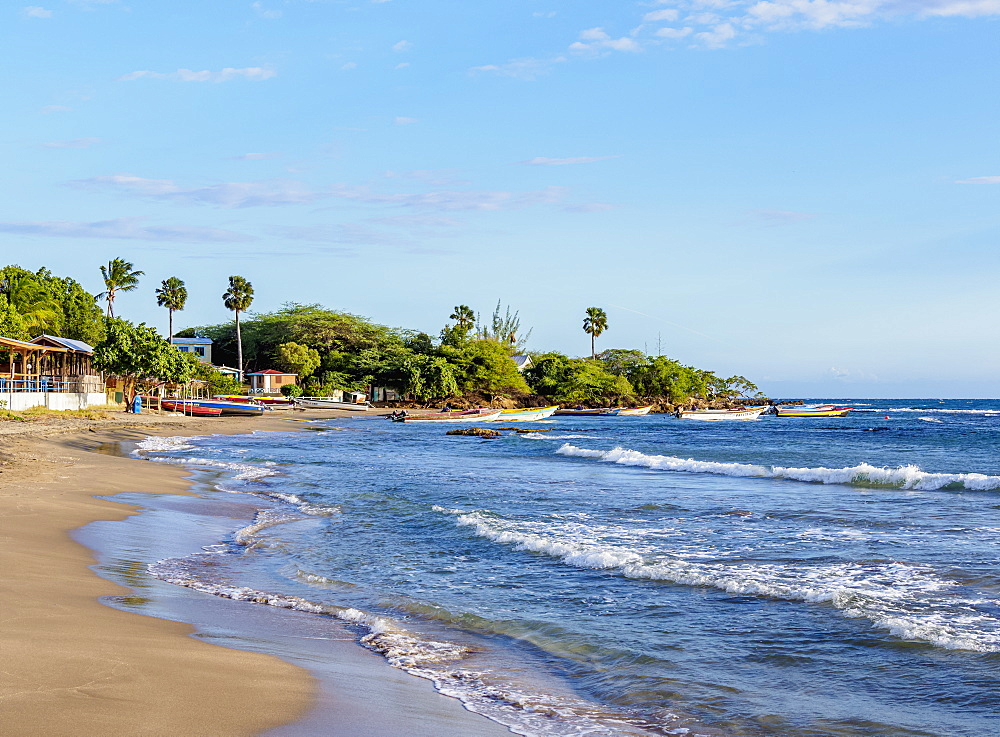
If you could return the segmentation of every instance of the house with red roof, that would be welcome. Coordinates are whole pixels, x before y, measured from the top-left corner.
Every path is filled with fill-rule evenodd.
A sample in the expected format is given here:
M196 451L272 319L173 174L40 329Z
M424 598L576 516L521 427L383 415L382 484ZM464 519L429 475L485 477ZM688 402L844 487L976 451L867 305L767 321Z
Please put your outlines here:
M261 394L265 395L280 394L281 388L287 385L295 385L297 382L297 374L280 372L272 369L248 373L244 376L250 383L250 394Z

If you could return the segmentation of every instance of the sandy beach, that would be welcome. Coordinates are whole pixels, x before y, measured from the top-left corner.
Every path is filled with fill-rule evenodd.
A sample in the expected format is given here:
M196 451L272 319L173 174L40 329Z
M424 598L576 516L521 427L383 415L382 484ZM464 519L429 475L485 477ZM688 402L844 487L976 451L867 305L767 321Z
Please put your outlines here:
M0 637L4 674L0 684L0 735L205 735L377 735L381 734L478 735L506 734L508 730L462 709L458 702L435 693L430 684L395 670L345 636L316 644L321 649L297 654L303 664L324 662L308 671L273 655L219 646L191 636L196 629L190 624L134 614L102 604L98 598L128 595L129 591L94 574L94 552L71 539L70 532L96 520L121 520L137 513L135 507L94 497L127 492L190 495L186 468L143 462L99 450L113 443L140 440L151 435L193 435L293 429L305 416L332 417L333 413L276 413L263 418L195 418L119 414L107 420L49 419L31 423L0 422L0 558L4 569ZM251 620L278 615L249 611L269 609L241 602L218 602L224 615Z

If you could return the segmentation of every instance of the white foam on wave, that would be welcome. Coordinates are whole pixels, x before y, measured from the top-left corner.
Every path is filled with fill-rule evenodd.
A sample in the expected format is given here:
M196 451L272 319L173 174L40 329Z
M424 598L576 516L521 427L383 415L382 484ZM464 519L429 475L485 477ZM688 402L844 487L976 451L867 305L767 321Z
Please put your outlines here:
M940 419L931 417L919 417L918 420L935 423L942 423L944 422Z
M193 441L201 438L203 436L195 436L191 437L149 437L137 443L135 448L132 452L133 455L138 455L149 452L177 452L192 449L196 447Z
M742 477L774 478L826 484L845 484L872 487L883 487L910 490L974 490L979 491L1000 489L1000 477L974 473L947 474L926 472L913 465L892 468L875 466L865 463L846 468L768 466L730 462L701 461L661 455L651 455L619 447L606 451L585 449L566 443L555 451L559 455L589 458L622 465L644 467L658 470Z
M983 614L956 614L956 610L968 612L983 599L966 599L955 593L959 584L941 576L930 566L893 562L859 562L821 565L695 562L660 552L656 554L602 542L600 532L561 534L557 525L548 525L548 534L520 528L518 524L481 512L453 512L457 525L471 528L477 536L520 550L547 555L574 567L618 571L623 577L718 589L732 594L751 595L830 605L849 617L863 618L903 639L922 641L943 648L1000 653L1000 619Z
M518 436L525 439L538 440L552 440L575 439L600 439L595 436L580 434L567 434L557 435L550 433L519 433Z
M276 463L272 462L266 462L262 464L251 464L217 460L207 458L185 457L152 457L145 459L149 461L214 468L229 472L229 477L234 480L246 482L257 481L277 474Z

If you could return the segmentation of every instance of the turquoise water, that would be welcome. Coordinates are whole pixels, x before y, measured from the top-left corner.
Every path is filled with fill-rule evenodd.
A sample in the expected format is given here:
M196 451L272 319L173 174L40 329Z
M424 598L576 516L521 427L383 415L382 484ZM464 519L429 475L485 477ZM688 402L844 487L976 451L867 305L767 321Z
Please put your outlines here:
M261 506L255 522L206 550L151 564L154 576L216 595L303 610L355 624L360 644L384 655L392 665L434 681L438 689L521 734L980 735L1000 733L1000 562L996 547L1000 530L1000 402L984 400L864 400L848 418L762 419L755 422L700 423L659 416L641 418L560 418L524 426L547 431L485 440L444 435L445 428L367 418L313 423L311 432L149 440L140 452L144 457L223 471L212 496L255 494Z

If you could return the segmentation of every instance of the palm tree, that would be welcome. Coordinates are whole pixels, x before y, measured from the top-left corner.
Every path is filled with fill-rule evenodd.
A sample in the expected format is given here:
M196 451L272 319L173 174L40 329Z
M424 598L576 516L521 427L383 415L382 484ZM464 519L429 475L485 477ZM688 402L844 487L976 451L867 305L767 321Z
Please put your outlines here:
M583 320L583 330L587 333L591 335L592 351L592 360L596 358L594 342L595 338L600 336L607 328L607 315L603 309L596 307L591 307L586 310L587 317Z
M450 315L450 319L456 320L458 328L466 332L471 329L475 321L475 316L471 308L466 305L459 305L454 308L454 312Z
M183 310L185 306L188 295L186 288L183 281L176 277L171 277L161 282L161 287L156 290L157 300L157 304L162 307L166 307L169 312L169 337L171 341L174 336L173 325L173 312L179 310Z
M247 310L253 300L253 288L250 282L241 276L229 276L229 289L223 296L224 303L227 309L234 311L236 328L238 359L239 382L243 382L243 359L240 322L239 318L240 312Z
M100 267L107 291L97 296L108 300L108 317L114 317L113 303L117 292L125 292L135 290L138 285L138 277L145 273L140 270L133 270L133 264L116 257L105 266Z

